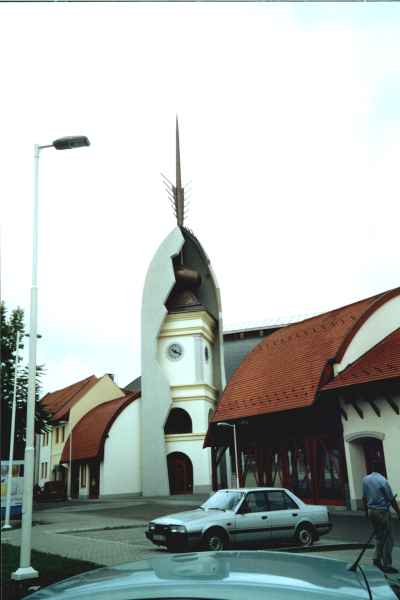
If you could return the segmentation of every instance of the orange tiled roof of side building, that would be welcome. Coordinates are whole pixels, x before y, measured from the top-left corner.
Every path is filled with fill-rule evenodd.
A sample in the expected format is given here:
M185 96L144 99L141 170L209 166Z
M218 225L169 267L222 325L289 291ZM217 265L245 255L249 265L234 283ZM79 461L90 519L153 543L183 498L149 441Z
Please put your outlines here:
M314 401L323 376L331 360L337 362L355 333L369 315L386 300L400 294L400 288L391 290L346 306L280 329L266 338L249 353L235 372L226 387L213 418L212 422L235 419L299 408L311 405Z
M98 457L103 448L104 439L112 424L123 409L129 404L140 397L140 392L135 391L127 394L122 397L104 403L96 407L83 416L72 431L73 441L71 448L72 455L70 460L87 460ZM64 445L60 463L64 462L69 462L69 436Z
M340 373L330 382L321 388L321 391L341 388L349 386L382 380L386 380L400 377L400 328L398 328Z
M51 413L53 420L61 419L69 410L98 380L97 376L92 375L85 379L66 387L47 394L40 401L42 405L47 411Z

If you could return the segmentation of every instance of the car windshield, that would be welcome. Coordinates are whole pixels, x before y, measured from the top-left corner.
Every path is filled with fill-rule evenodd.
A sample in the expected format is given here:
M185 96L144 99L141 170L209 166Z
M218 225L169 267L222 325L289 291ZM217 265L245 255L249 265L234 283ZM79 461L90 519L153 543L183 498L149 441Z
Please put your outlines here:
M202 508L206 510L214 509L221 510L233 510L237 505L243 496L243 492L233 491L226 491L220 490L211 497L203 504L202 503Z

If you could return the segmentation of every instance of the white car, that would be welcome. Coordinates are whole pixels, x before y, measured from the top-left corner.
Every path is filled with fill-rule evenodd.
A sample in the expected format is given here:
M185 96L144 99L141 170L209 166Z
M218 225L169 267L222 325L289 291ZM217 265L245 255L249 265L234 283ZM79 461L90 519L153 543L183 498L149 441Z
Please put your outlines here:
M146 531L146 537L155 544L175 551L200 547L215 551L224 549L234 544L258 544L271 542L275 540L299 543L304 546L309 546L322 535L328 533L332 528L327 507L306 504L287 489L273 487L268 488L248 488L219 490L197 509L160 517L150 522Z

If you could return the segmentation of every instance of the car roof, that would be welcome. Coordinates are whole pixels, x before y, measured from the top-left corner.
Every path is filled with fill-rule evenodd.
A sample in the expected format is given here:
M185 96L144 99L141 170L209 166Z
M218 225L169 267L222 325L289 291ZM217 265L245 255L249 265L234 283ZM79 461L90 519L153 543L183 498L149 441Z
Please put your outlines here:
M277 487L248 487L244 488L226 488L218 490L218 491L227 492L243 492L264 491L290 491L285 488Z

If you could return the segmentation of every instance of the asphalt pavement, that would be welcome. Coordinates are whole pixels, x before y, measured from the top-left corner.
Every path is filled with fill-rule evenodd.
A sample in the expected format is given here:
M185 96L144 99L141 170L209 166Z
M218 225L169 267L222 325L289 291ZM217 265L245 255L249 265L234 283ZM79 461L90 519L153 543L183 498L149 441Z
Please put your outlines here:
M144 534L147 522L155 517L193 508L200 505L207 497L203 495L154 498L142 498L138 497L112 498L93 501L74 501L67 503L35 506L33 518L35 525L32 530L32 547L37 550L110 566L121 563L138 560L154 555L160 556L168 551L156 547L146 539ZM312 549L313 553L350 562L355 560L360 551L361 545L367 541L372 531L368 521L363 514L340 512L332 512L331 516L333 527L329 535L323 537ZM400 521L393 519L395 541L394 555L394 564L400 569ZM2 532L2 541L18 546L20 542L20 529ZM371 565L373 552L370 548L364 555L362 562Z

